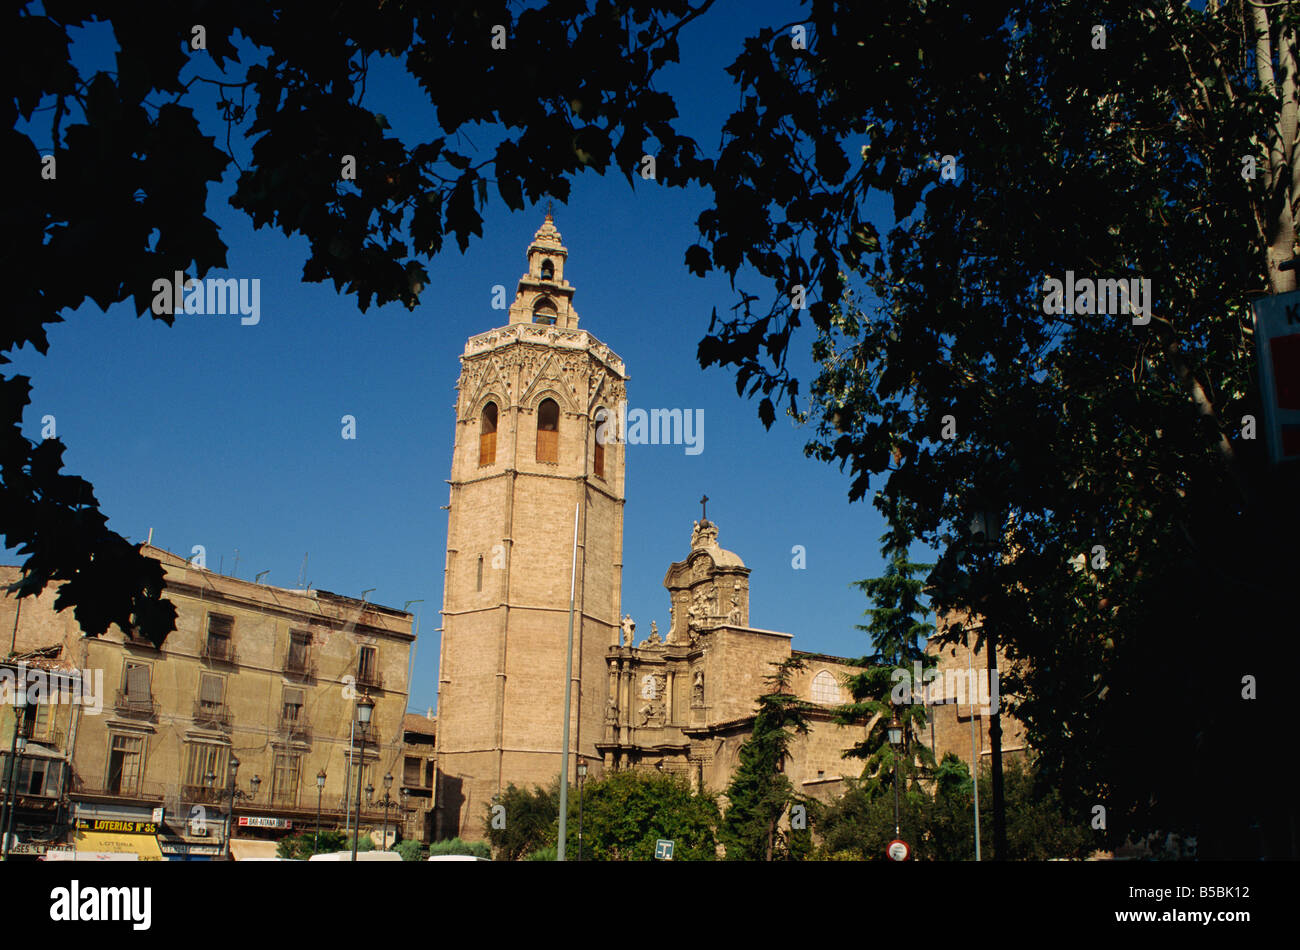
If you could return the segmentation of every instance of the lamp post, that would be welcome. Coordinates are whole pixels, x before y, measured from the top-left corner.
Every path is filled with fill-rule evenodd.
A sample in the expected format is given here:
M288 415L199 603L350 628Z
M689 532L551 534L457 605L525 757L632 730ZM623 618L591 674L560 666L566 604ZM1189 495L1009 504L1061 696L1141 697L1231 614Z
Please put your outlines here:
M898 758L903 741L903 728L896 711L887 728L889 742L893 748L893 762L895 801L895 838L901 837L899 818Z
M578 839L578 861L582 861L583 847L583 785L588 769L585 758L580 758L577 767L577 772L579 791L579 816Z
M409 790L405 787L400 788L400 805L402 816L402 833L404 837L407 830L407 824L409 817Z
M239 760L232 756L230 760L230 803L226 821L225 839L227 860L231 860L230 836L233 830L233 811L236 799L237 783L237 775L240 764Z
M316 828L313 850L313 854L317 852L319 848L319 839L321 820L321 799L327 776L326 772L322 769L316 776L316 782L318 789L318 804Z
M383 798L375 804L383 805L384 809L383 831L381 840L382 844L382 850L388 850L387 843L387 835L388 813L389 808L397 803L392 799L390 793L393 777L391 773L387 773L384 777L383 781L385 793Z
M990 742L994 835L994 860L1004 860L1007 852L1004 791L1002 763L1000 705L989 710L989 738ZM1000 544L1002 530L1005 519L1001 510L980 506L972 522L972 536L982 536L985 547L996 555L995 543ZM987 659L988 690L992 696L998 676L996 628L982 621ZM976 783L978 780L978 762L972 762L972 770ZM999 532L998 539L994 537L995 532Z
M4 795L0 799L0 834L3 838L3 846L0 850L0 859L7 860L9 843L9 829L13 824L13 818L17 803L16 789L19 758L25 746L24 726L27 703L25 676L19 678L15 686L14 709L14 729L9 760L8 778Z
M365 738L370 724L374 706L374 702L366 691L357 702L357 717L356 722L360 732L361 744L361 755L358 765L357 788L357 821L353 831L352 862L357 860L361 803L361 791L364 768L364 752Z

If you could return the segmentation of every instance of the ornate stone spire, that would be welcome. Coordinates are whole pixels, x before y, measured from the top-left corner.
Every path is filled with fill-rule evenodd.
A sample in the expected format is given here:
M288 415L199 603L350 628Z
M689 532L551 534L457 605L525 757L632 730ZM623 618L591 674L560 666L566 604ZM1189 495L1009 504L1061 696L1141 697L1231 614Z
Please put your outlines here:
M528 270L519 281L515 300L509 311L509 323L535 323L577 329L578 316L572 305L574 287L563 277L567 253L549 207L544 219L527 250Z

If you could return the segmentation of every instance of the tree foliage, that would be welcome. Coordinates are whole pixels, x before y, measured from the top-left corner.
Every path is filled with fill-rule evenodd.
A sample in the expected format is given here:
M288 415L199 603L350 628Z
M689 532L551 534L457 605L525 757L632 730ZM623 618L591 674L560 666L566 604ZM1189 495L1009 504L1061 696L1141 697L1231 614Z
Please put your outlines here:
M558 839L558 823L559 805L558 782L549 789L535 787L532 791L517 787L512 782L501 795L486 806L484 824L485 834L496 859L510 861L519 860L538 849L555 845Z
M1095 849L1100 837L1091 830L1086 815L1067 813L1058 794L1017 757L1009 757L1004 770L1007 817L1008 857L1015 860L1041 860L1085 857ZM968 861L974 859L973 785L967 765L949 752L935 770L935 781L910 787L900 802L900 821L915 861ZM894 836L894 797L869 781L849 780L847 791L828 806L818 825L820 842L816 854L817 859L887 860L886 847ZM986 767L981 774L981 833L985 860L992 833L992 816L987 793L992 776Z
M935 658L925 652L925 646L935 629L924 619L927 609L920 599L926 582L914 575L934 565L911 562L903 548L891 548L884 576L854 583L876 605L865 610L871 621L856 627L870 636L874 652L855 661L864 670L846 679L851 701L836 708L835 717L840 725L866 725L866 736L845 751L845 756L865 760L863 777L878 786L893 786L896 759L903 789L935 768L932 753L919 738L927 725L926 708L921 700L924 672L935 666ZM903 728L902 750L895 750L888 740L888 726L896 716Z
M751 734L739 750L739 765L726 791L728 804L718 836L729 860L752 860L796 859L806 856L811 849L811 833L806 819L812 805L808 798L797 793L783 770L794 738L808 733L807 712L814 707L792 693L790 680L794 673L805 669L805 663L797 656L773 664L774 670L765 680L769 692L759 698ZM793 806L802 806L803 828L795 827L789 818Z
M1276 760L1265 738L1284 714L1285 686L1263 670L1293 668L1297 657L1287 590L1300 568L1295 468L1271 469L1250 423L1263 424L1249 301L1261 294L1295 289L1295 271L1277 269L1296 252L1297 9L1290 3L1183 4L1039 0L1004 5L900 1L877 4L815 3L804 21L811 42L801 50L776 30L761 29L731 66L743 104L728 123L691 268L724 270L743 289L731 317L715 318L698 351L701 364L732 367L770 425L777 402L818 427L808 452L851 473L850 498L872 498L889 519L896 545L919 540L942 552L931 580L934 605L982 619L980 631L955 623L949 641L990 631L1023 674L1005 673L1001 686L1050 780L1074 807L1105 803L1111 843L1153 830L1190 831L1215 856L1292 853L1294 765L1278 783L1239 783L1220 767L1223 760ZM1071 273L1081 278L1149 280L1145 313L1046 312L1046 280ZM794 333L810 320L818 372L805 407L788 361ZM980 538L970 524L980 509L1002 515ZM791 308L796 287L808 289L807 310Z
M625 769L607 773L598 779L585 781L582 793L583 860L653 861L657 840L674 840L673 861L715 860L717 845L716 831L720 818L716 799L709 794L693 792L684 777L642 769ZM578 856L578 795L569 796L568 840L566 846L566 857L571 860Z
M224 4L146 0L102 10L89 4L49 0L9 6L0 26L14 54L4 58L7 128L0 151L17 178L0 199L7 237L0 272L10 288L0 356L23 343L47 351L46 327L89 300L102 309L127 301L137 314L152 313L153 282L179 271L196 278L226 266L226 246L208 212L209 186L235 167L239 172L230 202L254 223L306 238L310 251L302 276L354 297L360 310L393 300L413 308L427 279L425 264L451 235L462 252L480 231L490 191L512 210L549 195L564 200L577 172L617 169L631 181L643 153L658 155L658 185L679 186L708 172L692 141L674 131L675 105L652 81L661 67L677 59L677 32L712 3L675 0L617 6L595 0L519 8L502 1L438 3L337 0L309 5L236 1ZM14 375L0 380L0 533L26 557L17 591L25 596L62 583L57 609L72 607L83 632L96 637L115 623L160 644L175 625L174 607L161 600L162 570L108 527L87 481L61 472L63 445L57 438L34 444L19 431L30 381ZM437 119L417 141L402 141L364 96L369 67L382 57L396 57L435 107ZM91 68L73 57L72 36L79 26L107 25L118 48L115 71ZM215 110L226 122L224 141L202 133L199 117ZM463 148L470 128L495 143L485 154ZM43 154L55 157L55 178L42 180ZM344 156L356 158L356 180L343 178ZM503 27L507 51L492 48L493 28ZM195 23L205 28L205 49L193 49Z

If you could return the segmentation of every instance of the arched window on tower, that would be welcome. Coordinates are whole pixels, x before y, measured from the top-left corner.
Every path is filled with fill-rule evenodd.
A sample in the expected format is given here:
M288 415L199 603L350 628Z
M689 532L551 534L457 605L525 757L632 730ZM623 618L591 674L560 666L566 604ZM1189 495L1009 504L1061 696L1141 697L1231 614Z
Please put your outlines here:
M545 259L542 263L540 271L540 276L542 280L554 281L554 263L549 259Z
M542 298L535 305L533 311L533 322L537 324L552 325L556 325L558 314L554 302L547 298Z
M829 671L823 670L817 674L812 683L812 700L817 703L827 705L837 705L841 702L840 690L835 678Z
M489 465L495 463L497 426L498 420L498 410L496 404L492 402L488 402L482 411L480 427L479 466Z
M607 440L610 434L607 420L609 415L604 408L599 408L594 415L594 430L593 441L594 445L593 458L593 472L598 477L604 478L605 444L601 437Z
M559 410L558 404L549 398L542 401L538 408L537 416L538 422L536 450L536 461L541 462L558 463L558 432Z

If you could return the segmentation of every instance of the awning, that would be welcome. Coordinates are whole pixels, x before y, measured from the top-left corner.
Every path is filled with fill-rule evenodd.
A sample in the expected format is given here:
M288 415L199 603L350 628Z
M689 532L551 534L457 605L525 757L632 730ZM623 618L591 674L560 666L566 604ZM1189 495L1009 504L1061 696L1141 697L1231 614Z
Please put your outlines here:
M75 847L77 851L109 853L136 854L141 861L159 861L164 860L162 853L155 836L151 835L77 831L75 838Z
M278 857L277 848L279 842L263 840L231 838L229 845L232 859L237 861L255 859L274 859Z

